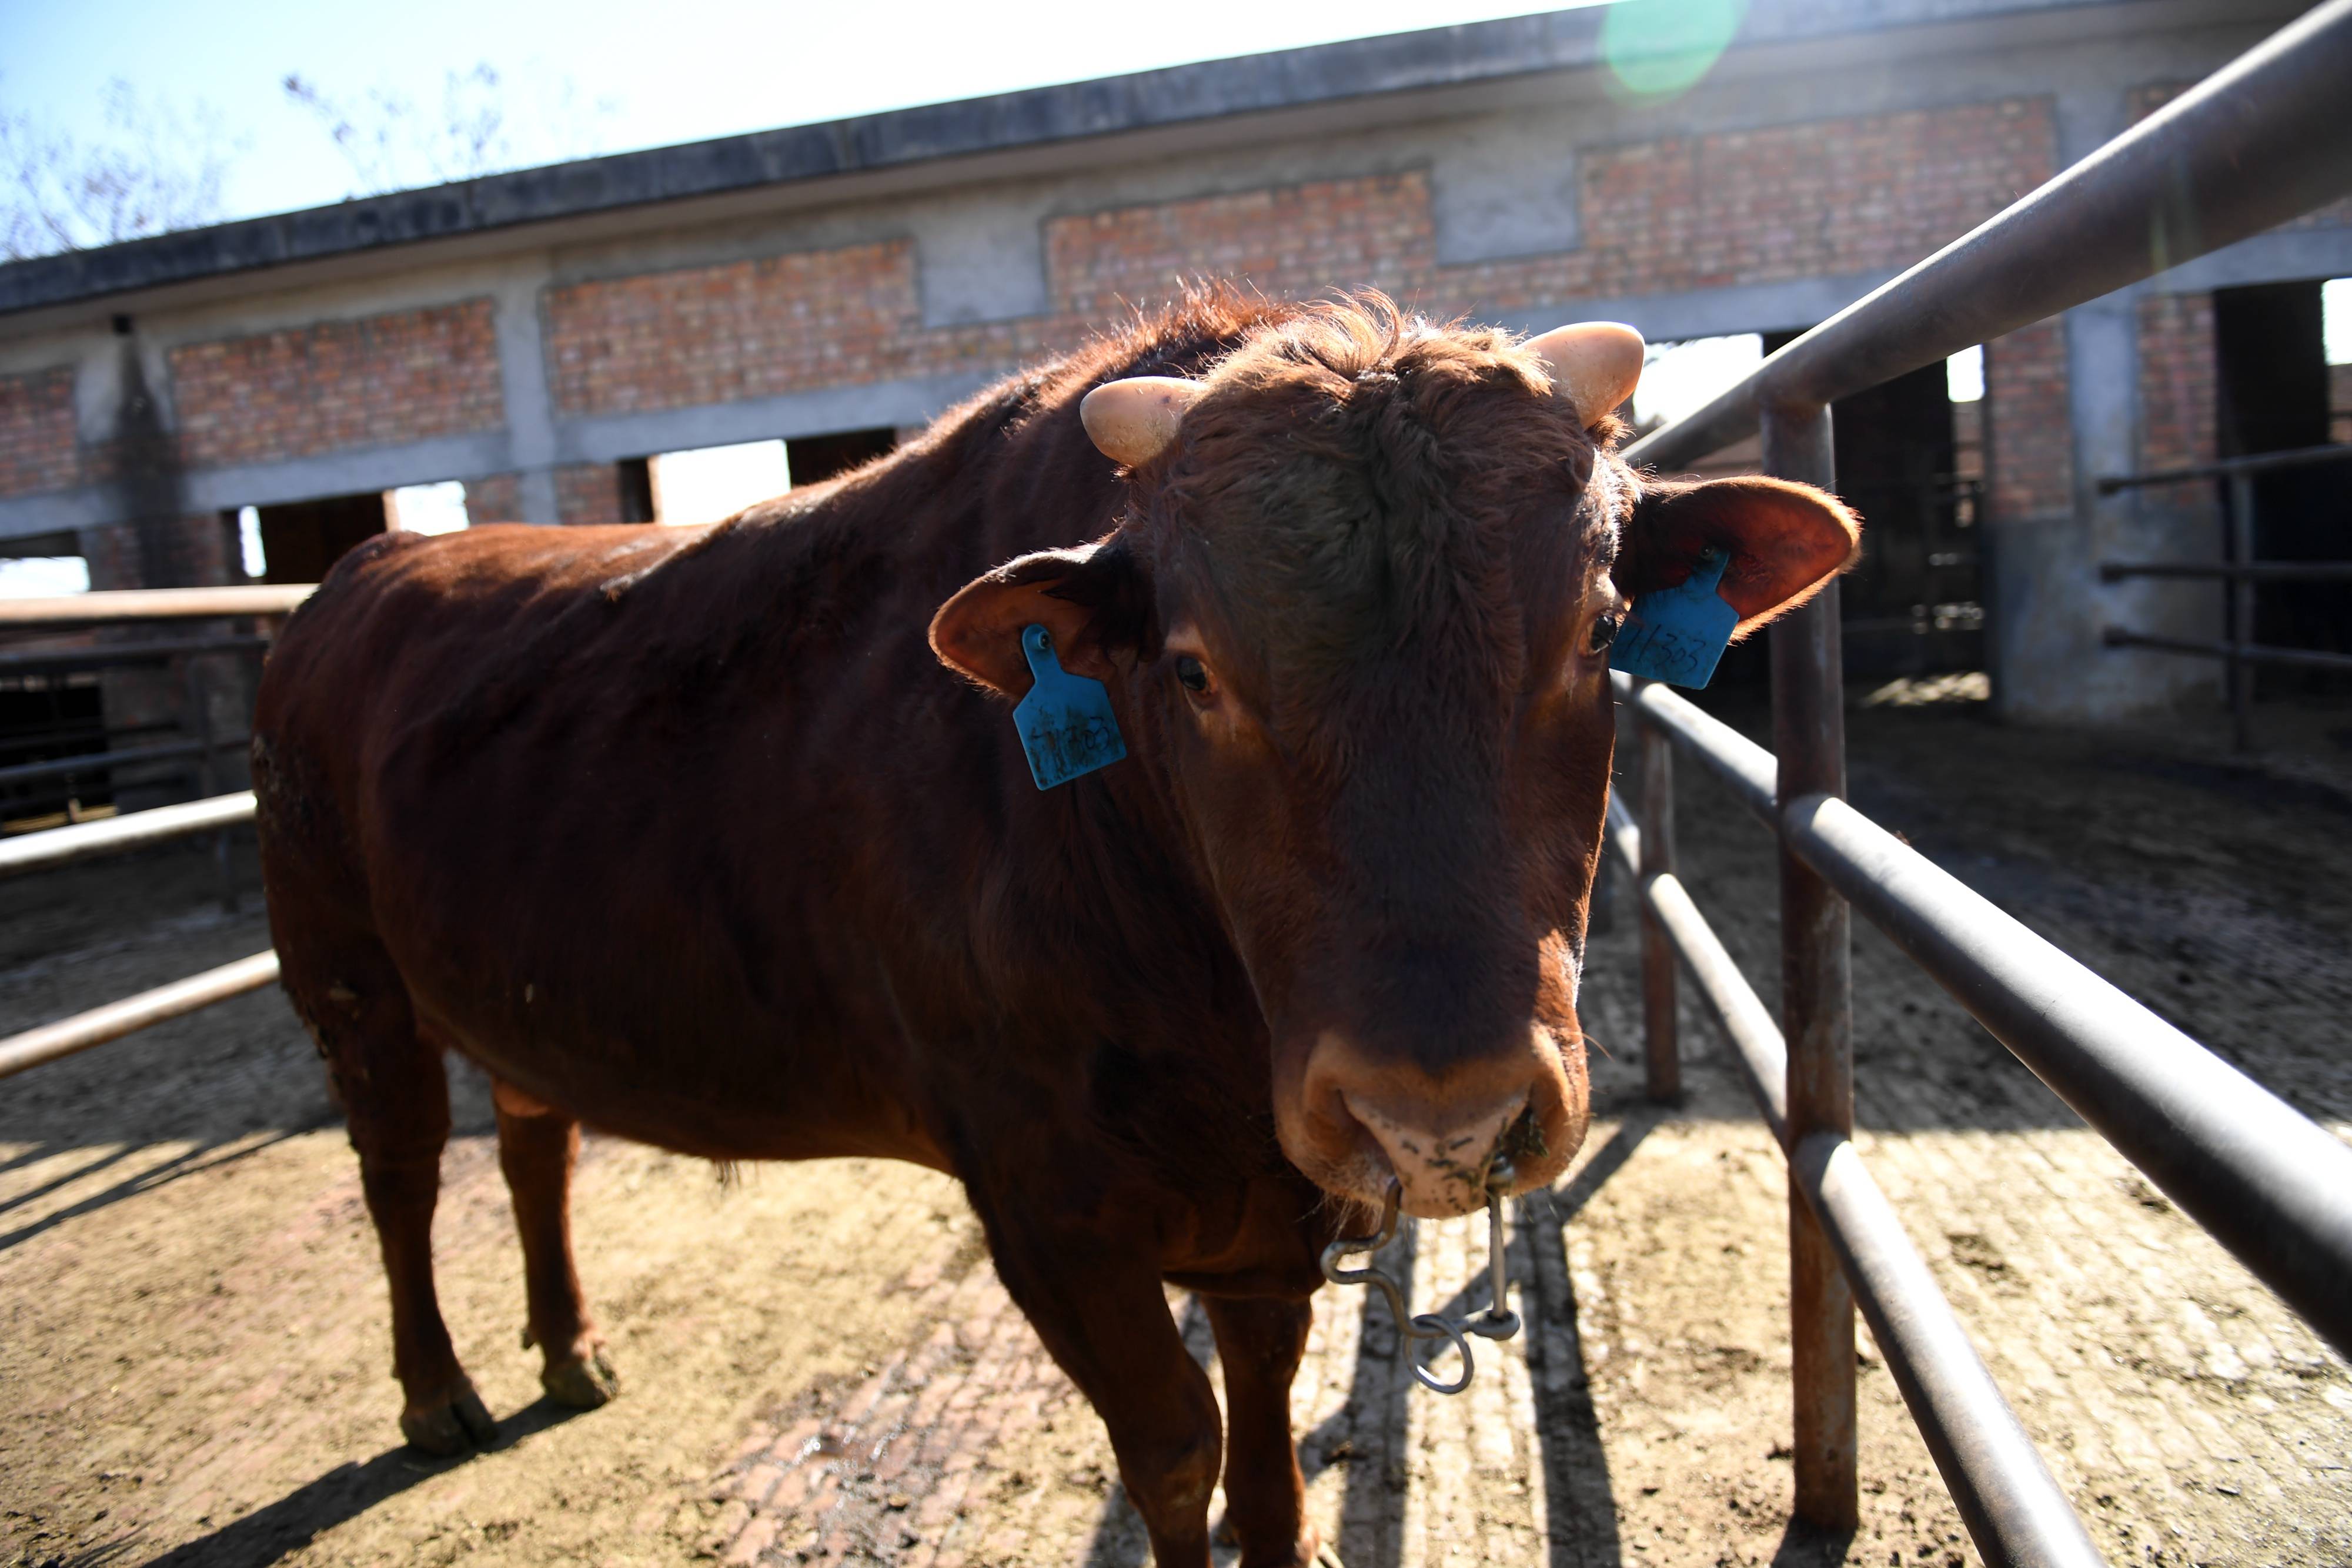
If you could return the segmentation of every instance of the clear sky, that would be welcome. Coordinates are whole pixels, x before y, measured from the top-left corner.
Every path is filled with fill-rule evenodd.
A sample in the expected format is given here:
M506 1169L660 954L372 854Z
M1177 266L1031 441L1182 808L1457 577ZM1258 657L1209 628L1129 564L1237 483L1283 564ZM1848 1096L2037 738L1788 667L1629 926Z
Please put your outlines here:
M823 4L730 4L704 0L622 5L607 0L404 0L398 4L252 0L211 5L134 0L0 0L0 104L89 141L104 135L107 86L123 78L143 100L164 102L193 126L203 106L247 146L225 189L231 217L328 204L352 193L352 176L320 129L287 102L279 81L298 72L337 98L358 99L377 89L437 103L446 73L488 62L504 78L525 165L574 154L559 94L568 81L582 102L610 101L617 110L594 120L605 152L654 146L1193 61L1592 4L1597 0L1187 0L1167 5L857 0Z

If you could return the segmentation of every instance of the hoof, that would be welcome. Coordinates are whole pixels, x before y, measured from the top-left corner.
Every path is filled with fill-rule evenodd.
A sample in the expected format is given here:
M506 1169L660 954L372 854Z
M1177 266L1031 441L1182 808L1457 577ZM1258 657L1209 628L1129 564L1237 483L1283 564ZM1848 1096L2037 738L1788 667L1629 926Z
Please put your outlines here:
M436 1457L456 1457L478 1447L488 1448L496 1438L496 1424L469 1382L461 1382L456 1389L433 1405L404 1411L401 1420L402 1434L412 1447Z
M547 1368L541 1374L541 1384L549 1398L557 1404L575 1409L590 1409L601 1406L614 1397L618 1390L617 1376L599 1348Z

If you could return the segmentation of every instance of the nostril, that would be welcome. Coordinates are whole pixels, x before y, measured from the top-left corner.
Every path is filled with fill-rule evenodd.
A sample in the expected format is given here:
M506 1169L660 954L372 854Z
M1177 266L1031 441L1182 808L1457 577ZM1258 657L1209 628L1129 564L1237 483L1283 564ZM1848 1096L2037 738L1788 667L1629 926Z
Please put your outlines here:
M1350 1092L1341 1094L1342 1103L1379 1145L1402 1190L1405 1211L1423 1217L1441 1217L1471 1211L1484 1203L1489 1173L1507 1132L1524 1117L1529 1106L1524 1090L1504 1103L1462 1113L1426 1102L1397 1103Z
M1580 1051L1567 1051L1559 1031L1532 1024L1519 1037L1485 1051L1462 1051L1440 1071L1401 1050L1374 1050L1351 1032L1326 1029L1295 1057L1297 1076L1276 1094L1284 1147L1301 1169L1325 1189L1375 1205L1383 1199L1392 1178L1402 1190L1405 1213L1434 1218L1475 1211L1486 1203L1487 1181L1498 1155L1512 1164L1515 1190L1549 1181L1582 1140L1584 1112Z

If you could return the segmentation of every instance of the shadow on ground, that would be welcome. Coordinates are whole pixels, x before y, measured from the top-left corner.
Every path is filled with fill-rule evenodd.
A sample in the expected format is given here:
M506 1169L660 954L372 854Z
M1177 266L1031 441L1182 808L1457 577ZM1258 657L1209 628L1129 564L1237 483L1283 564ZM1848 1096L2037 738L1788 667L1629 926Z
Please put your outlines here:
M479 1455L436 1461L404 1447L386 1451L363 1463L341 1464L284 1497L152 1560L153 1568L266 1568L328 1531L417 1484L475 1460ZM500 1422L494 1454L587 1413L543 1398ZM95 1563L111 1559L94 1556L76 1561Z

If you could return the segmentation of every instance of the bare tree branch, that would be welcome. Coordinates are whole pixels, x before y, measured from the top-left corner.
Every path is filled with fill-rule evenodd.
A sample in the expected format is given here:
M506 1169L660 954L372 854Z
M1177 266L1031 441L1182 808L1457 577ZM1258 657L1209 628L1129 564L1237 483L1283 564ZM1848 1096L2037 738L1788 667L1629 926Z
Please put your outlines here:
M621 109L616 99L583 99L572 80L535 84L516 117L517 92L493 66L485 61L466 71L446 72L437 107L426 109L406 94L376 87L354 99L331 93L312 78L290 72L280 84L288 100L319 123L343 155L357 181L352 195L373 194L467 179L530 164L592 155L603 147L604 132Z
M107 90L103 136L85 141L61 132L26 113L0 109L0 258L17 259L94 246L222 221L225 176L251 142L231 135L217 110L201 103L185 114L117 78ZM353 172L355 197L472 178L504 170L593 155L621 112L617 99L585 99L569 78L533 81L523 91L485 62L445 75L437 103L424 105L404 92L377 86L354 98L337 96L306 76L289 72L280 84L288 100L325 131Z
M118 78L107 89L104 139L84 146L21 113L0 111L0 256L15 259L93 246L219 221L226 172L245 144L230 135L217 112L200 103L188 116L141 96L127 80Z

